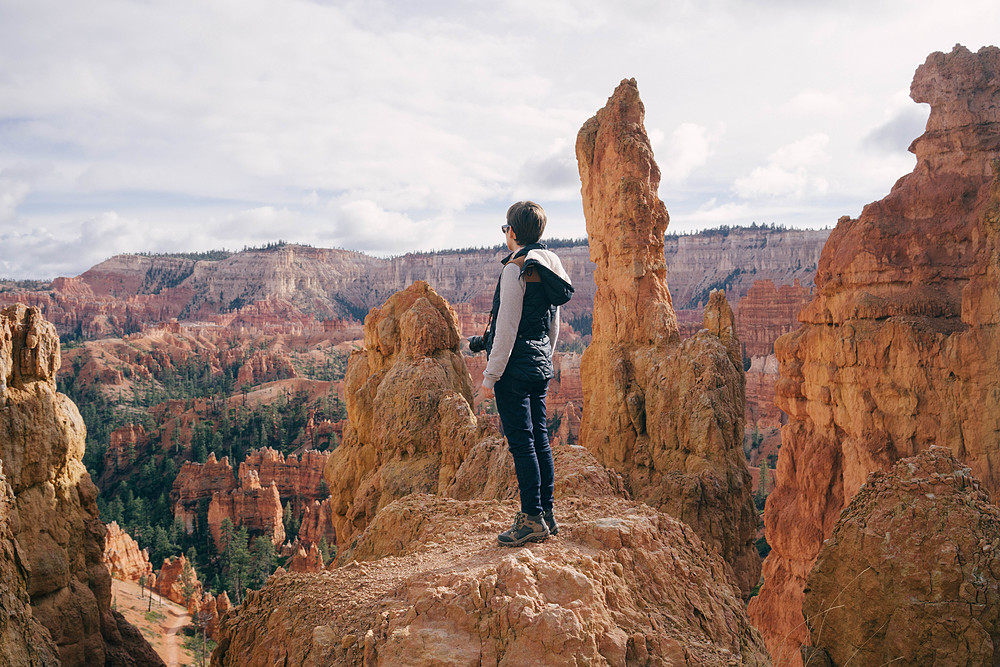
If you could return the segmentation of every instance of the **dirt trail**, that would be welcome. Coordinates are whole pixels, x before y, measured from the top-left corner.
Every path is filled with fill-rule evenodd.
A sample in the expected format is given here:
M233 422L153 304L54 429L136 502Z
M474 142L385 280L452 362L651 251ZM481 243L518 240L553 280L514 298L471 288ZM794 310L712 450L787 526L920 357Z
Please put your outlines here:
M182 628L191 622L190 617L185 608L153 593L151 611L162 615L162 619L154 620L145 617L149 607L148 590L144 593L137 583L113 580L113 598L118 609L133 625L137 626L168 667L180 667L187 664L194 664L193 657L182 646Z

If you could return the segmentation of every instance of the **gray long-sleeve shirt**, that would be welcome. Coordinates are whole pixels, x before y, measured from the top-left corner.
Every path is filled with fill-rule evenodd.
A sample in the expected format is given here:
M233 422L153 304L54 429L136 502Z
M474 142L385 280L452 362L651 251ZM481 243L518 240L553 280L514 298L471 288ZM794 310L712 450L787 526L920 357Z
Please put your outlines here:
M489 360L484 373L483 387L491 389L504 373L519 329L526 285L519 266L513 262L508 262L502 271L500 281L500 305L495 324L495 331ZM556 255L549 250L531 250L526 257L540 261L548 268L568 282L569 278ZM555 352L559 331L559 309L556 307L555 314L549 323L550 354Z

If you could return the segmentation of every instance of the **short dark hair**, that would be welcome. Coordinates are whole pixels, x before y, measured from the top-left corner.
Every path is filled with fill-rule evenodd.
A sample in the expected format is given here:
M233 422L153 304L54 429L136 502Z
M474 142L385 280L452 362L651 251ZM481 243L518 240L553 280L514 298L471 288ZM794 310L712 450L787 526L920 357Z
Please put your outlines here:
M521 245L526 245L538 242L544 231L547 219L543 208L538 204L532 201L521 201L514 204L508 209L506 218L513 231L517 241Z

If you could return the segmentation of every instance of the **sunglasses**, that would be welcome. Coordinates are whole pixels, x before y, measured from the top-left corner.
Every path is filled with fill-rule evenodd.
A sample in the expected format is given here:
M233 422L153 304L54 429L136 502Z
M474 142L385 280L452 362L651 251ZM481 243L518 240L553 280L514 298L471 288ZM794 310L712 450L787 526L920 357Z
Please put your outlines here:
M510 225L506 224L505 224L501 226L501 229L504 234L506 234L510 228Z

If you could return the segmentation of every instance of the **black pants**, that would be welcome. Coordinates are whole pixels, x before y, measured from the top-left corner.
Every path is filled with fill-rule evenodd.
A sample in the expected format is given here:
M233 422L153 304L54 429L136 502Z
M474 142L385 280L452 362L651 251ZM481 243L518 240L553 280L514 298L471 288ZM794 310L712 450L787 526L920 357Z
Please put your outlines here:
M548 380L527 382L511 379L504 375L494 386L497 407L508 446L513 456L519 488L522 512L531 515L538 515L553 508L554 465L547 432L545 400Z

